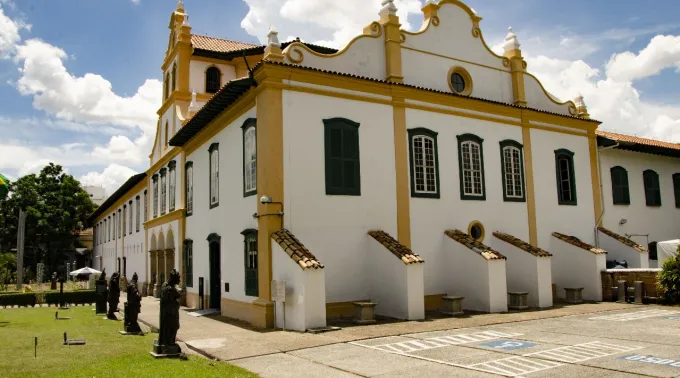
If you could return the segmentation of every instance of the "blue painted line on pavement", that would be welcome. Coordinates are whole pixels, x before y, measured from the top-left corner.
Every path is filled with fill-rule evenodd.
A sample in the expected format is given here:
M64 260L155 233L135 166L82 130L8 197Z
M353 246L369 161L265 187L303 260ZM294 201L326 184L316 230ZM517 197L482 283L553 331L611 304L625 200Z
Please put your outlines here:
M478 346L488 347L490 348L506 350L514 350L528 348L534 346L538 344L528 342L513 340L498 340L489 342L478 344Z

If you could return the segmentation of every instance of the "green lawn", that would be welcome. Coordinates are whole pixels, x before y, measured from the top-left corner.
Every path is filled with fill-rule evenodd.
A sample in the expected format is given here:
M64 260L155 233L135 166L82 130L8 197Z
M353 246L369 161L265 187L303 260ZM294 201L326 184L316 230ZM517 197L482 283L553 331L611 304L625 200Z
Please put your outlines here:
M148 354L157 335L152 333L142 336L122 336L117 332L123 328L122 321L103 320L104 315L95 315L92 306L79 306L58 312L61 317L70 317L70 320L54 320L55 307L0 309L0 376L5 377L166 377L257 377L257 375L226 363L212 361L198 356L189 356L188 360L155 359ZM83 346L62 346L64 330L70 339L79 338L85 339L87 344ZM34 336L38 336L37 359L34 355Z

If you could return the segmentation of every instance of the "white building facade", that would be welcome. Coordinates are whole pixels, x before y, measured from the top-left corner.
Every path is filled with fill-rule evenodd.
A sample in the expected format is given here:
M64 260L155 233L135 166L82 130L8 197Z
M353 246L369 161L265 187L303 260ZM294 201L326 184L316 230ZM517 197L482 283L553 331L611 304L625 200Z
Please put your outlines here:
M279 43L276 30L271 30L267 47L193 35L181 1L171 18L168 48L164 63L164 98L149 169L139 181L119 189L93 217L98 228L108 232L109 218L141 193L146 209L140 241L131 244L143 243L141 257L125 254L114 239L94 246L102 265L115 269L118 256L130 256L126 272L144 270L151 293L173 268L181 272L188 307L218 308L222 314L263 327L279 326L281 310L298 331L323 326L328 318L352 315L354 302L374 300L377 314L405 319L422 319L427 311L437 308L442 295L465 296L464 308L489 312L507 312L507 291L529 290L533 307L551 307L553 283L562 297L563 288L584 287L586 299L600 300L598 272L607 252L598 248L598 227L610 227L615 218L632 217L609 208L607 189L600 179L613 163L608 154L630 153L606 148L596 132L599 122L590 119L581 97L563 103L553 97L527 69L517 37L510 29L502 57L492 52L483 40L479 15L458 0L425 3L423 25L417 33L401 30L394 3L386 1L377 20L340 51L295 41ZM271 280L286 280L286 304L272 302ZM649 162L667 176L678 163L666 158ZM578 263L587 267L586 274L569 268L574 249L579 251ZM677 226L675 207L662 217ZM631 171L644 158L630 157ZM672 234L672 225L659 236Z

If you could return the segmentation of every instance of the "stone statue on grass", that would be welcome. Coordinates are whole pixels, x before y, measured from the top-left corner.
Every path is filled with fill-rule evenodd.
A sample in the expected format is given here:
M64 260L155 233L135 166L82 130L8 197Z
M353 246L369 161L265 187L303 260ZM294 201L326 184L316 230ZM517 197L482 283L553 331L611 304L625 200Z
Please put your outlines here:
M116 311L118 311L118 307L120 294L119 279L119 273L115 271L112 275L109 283L108 300L109 310L108 308L107 318L111 320L118 320L115 314Z
M143 333L138 323L138 315L141 311L141 295L137 289L138 276L135 271L127 288L127 301L124 305L124 329L127 334L136 334Z
M154 341L152 356L157 357L179 357L183 356L181 349L176 342L176 337L179 327L180 292L178 288L180 281L180 273L174 268L170 273L167 281L162 286L160 296L159 331L158 339Z

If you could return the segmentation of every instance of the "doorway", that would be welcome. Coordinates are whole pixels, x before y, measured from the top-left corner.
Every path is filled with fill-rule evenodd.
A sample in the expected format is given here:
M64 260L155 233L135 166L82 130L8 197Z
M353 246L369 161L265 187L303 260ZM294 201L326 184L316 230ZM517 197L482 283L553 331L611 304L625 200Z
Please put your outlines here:
M220 235L212 234L208 237L209 247L209 287L209 308L217 309L221 309L221 283L220 240Z

